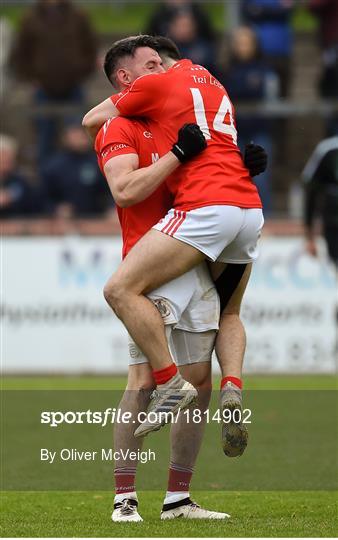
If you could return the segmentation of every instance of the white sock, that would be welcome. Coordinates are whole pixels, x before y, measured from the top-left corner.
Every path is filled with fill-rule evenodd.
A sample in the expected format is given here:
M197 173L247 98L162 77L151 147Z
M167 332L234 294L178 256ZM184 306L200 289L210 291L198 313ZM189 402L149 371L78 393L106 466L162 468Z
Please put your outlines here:
M190 496L189 492L173 492L167 491L166 494L164 501L164 504L168 504L176 502L190 497Z
M134 490L133 492L129 492L125 493L116 494L114 500L114 504L122 502L125 499L133 499L137 501L138 501L137 493Z

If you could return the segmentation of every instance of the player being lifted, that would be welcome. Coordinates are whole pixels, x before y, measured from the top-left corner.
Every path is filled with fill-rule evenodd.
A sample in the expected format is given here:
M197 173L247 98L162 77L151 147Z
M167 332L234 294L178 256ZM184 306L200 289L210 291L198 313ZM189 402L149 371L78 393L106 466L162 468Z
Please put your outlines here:
M96 137L95 147L100 167L105 175L118 208L123 240L123 257L127 256L132 247L171 207L172 197L164 181L154 190L154 177L165 178L168 173L166 161L159 159L157 144L158 140L152 136L152 121L127 119L120 117L106 122ZM198 392L196 407L203 414L208 405L211 391L211 356L219 321L219 299L205 262L171 282L152 292L149 296L159 307L162 314L172 355L185 379L194 385ZM134 432L139 413L146 410L155 384L148 361L134 343L130 341L130 356L127 388L119 406L121 410L130 412L133 416L131 422L114 424L114 448L121 454L114 471L116 493L114 501L113 521L124 522L142 521L138 508L138 500L135 487L136 463L128 458L128 450L136 452L142 448L142 438L134 438ZM228 514L206 510L190 500L189 486L204 431L205 417L198 423L188 422L182 414L170 429L170 461L168 486L160 519L173 519L179 517L190 519L226 519ZM147 38L137 41L142 46L131 63L134 76L142 74L148 69L148 64L143 62L147 47ZM118 42L114 48L114 54L117 59L134 46L133 40ZM191 138L204 143L198 130L188 131ZM124 88L118 72L115 83L118 89ZM149 65L157 65L159 72L163 70L157 57Z
M147 232L171 207L171 197L165 181L145 200L145 195L152 187L155 178L162 174L163 160L157 161L159 153L151 131L152 121L129 119L120 117L106 122L96 137L95 147L101 169L105 175L118 208L122 231L124 257L141 236ZM208 405L211 388L211 356L219 320L218 300L216 291L204 262L196 268L148 295L159 307L162 314L171 351L179 370L186 380L194 385L198 391L197 408L203 413ZM226 519L227 514L207 510L190 501L189 485L204 430L205 416L201 422L189 422L182 415L170 430L171 450L168 486L160 519L173 519L180 516L189 519ZM152 373L147 360L134 343L130 343L130 356L127 387L120 404L121 409L130 411L137 420L137 414L147 408L150 392L154 385ZM142 521L138 511L138 501L135 489L136 463L120 456L114 471L116 492L112 517L113 521ZM133 432L136 426L132 423L114 425L114 445L116 450L140 450L143 438L135 438ZM144 74L148 66L143 62L147 38L138 38L137 43L142 46L131 62L134 76ZM134 46L134 39L118 41L114 47L114 54L117 59ZM160 48L159 52L164 62L171 55L178 56L178 51L172 42L165 42L166 48ZM200 139L200 132L189 128L190 137ZM116 86L120 89L123 85L120 80L121 70L116 77ZM252 149L245 157L257 158L257 147L254 153Z
M222 85L202 66L195 66L189 60L173 61L167 72L139 77L134 83L129 69L123 68L125 82L131 86L117 98L107 100L88 113L84 120L85 127L95 132L107 118L122 114L128 116L145 116L154 120L153 133L163 132L167 138L161 150L170 173L180 163L184 164L167 183L174 196L173 208L133 248L105 287L105 298L124 323L133 338L150 362L158 391L151 410L160 411L164 403L177 404L176 395L185 406L196 394L178 372L169 351L160 314L144 294L191 269L207 257L212 262L211 269L225 306L228 297L235 311L227 311L222 318L216 344L216 350L222 371L221 408L241 407L241 370L245 345L245 333L239 317L239 305L250 274L252 261L257 257L257 243L263 223L260 199L237 146L233 107ZM201 143L188 137L185 130L181 131L179 140L175 143L178 130L186 121L199 124L207 141L207 150L189 161ZM112 64L108 50L104 69L112 83L119 65ZM134 434L140 436L158 428L162 425L145 421ZM223 444L225 452L234 436L229 426L223 426ZM239 456L247 442L241 426L236 434ZM224 293L230 276L233 294ZM135 50L126 57L134 58ZM159 45L155 38L153 48ZM239 271L232 271L236 264Z

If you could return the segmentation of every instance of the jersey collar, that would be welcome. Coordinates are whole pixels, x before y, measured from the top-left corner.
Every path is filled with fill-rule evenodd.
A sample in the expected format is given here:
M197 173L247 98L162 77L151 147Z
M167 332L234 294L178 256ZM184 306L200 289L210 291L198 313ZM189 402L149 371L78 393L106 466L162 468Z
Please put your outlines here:
M191 60L187 59L183 59L179 61L170 68L169 69L168 71L175 70L182 68L184 68L193 64Z

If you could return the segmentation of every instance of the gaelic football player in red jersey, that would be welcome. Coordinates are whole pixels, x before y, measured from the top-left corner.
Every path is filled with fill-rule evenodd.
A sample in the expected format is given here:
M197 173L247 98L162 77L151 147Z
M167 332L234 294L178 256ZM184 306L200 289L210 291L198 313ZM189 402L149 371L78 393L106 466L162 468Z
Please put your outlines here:
M257 242L263 223L260 199L236 144L236 133L233 116L233 107L222 85L201 66L195 66L188 60L173 62L168 72L140 77L116 99L117 106L124 115L148 116L154 120L153 134L158 130L166 134L166 142L161 151L168 151L168 159L176 158L183 164L177 177L167 182L174 196L173 209L148 233L135 246L105 287L105 295L108 302L122 320L135 340L148 358L163 401L184 391L185 381L177 374L167 347L162 321L151 304L145 305L142 294L187 271L206 257L214 263L210 266L217 284L227 273L232 283L236 283L222 317L216 348L222 371L221 408L241 407L241 370L245 345L245 333L239 317L240 303L250 274L252 261L257 257ZM202 154L187 162L195 145L184 136L172 146L175 127L181 121L198 122L205 135L209 146ZM244 426L223 426L223 445L226 455L240 455L246 446L246 431ZM84 126L95 131L104 119L119 112L109 99L85 115ZM135 436L141 436L161 425L145 421L135 432ZM106 73L111 80L114 75L108 51L105 66ZM236 441L237 451L228 450L231 442ZM239 272L227 272L233 265L238 265ZM225 338L231 334L231 346Z
M165 183L156 186L170 171L167 161L160 159L157 146L158 138L154 138L151 131L151 121L116 118L106 122L96 137L95 146L100 168L106 177L118 208L123 240L123 258L133 246L171 207L172 197ZM219 302L217 293L205 262L180 277L152 292L149 296L162 314L171 351L174 359L185 379L191 382L198 391L197 407L201 412L205 411L209 403L211 388L211 360L219 319ZM204 430L205 418L199 423L190 422L182 415L171 427L171 450L168 487L160 519L172 519L182 516L189 519L226 519L228 514L207 510L190 501L189 486L200 447ZM135 488L136 462L128 458L128 452L137 452L142 447L142 439L134 437L135 424L131 421L127 423L117 423L114 427L114 447L120 458L115 464L115 487L116 491L112 519L119 522L142 521L138 508L138 500ZM138 414L146 410L149 403L150 393L155 387L151 369L146 358L134 343L130 341L130 362L128 374L128 384L119 407L124 411L131 412L136 422ZM142 66L142 53L134 60L132 68L136 74ZM123 42L114 49L117 56L129 45ZM118 72L116 84L117 88L124 87ZM147 41L138 40L145 46Z

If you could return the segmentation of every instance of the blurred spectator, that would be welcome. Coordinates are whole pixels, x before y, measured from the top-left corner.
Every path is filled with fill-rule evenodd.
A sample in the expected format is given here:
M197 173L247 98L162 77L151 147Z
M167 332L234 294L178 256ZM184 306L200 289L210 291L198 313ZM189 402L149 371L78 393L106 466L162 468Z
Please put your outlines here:
M231 52L228 67L222 80L231 99L236 104L261 102L278 97L278 76L270 70L262 59L256 35L253 30L248 27L239 27L233 34L231 44ZM236 114L239 145L243 152L245 144L251 141L264 147L269 157L269 164L271 163L272 147L270 121L253 112L244 114ZM271 198L270 171L268 166L266 171L255 179L263 204L265 213L268 214L271 208Z
M18 147L15 139L6 135L0 134L0 214L1 218L16 217L23 217L30 216L39 212L42 208L41 198L38 197L37 191L33 189L22 174L18 171L17 164L17 155Z
M178 11L177 14L172 17L168 27L167 36L173 40L179 48L182 58L190 58L194 63L203 65L217 77L215 62L215 50L211 42L199 35L197 25L195 19L189 11Z
M160 35L167 36L169 27L173 19L177 14L182 13L188 14L194 19L197 35L202 40L213 41L215 38L215 34L213 30L207 13L203 10L199 4L185 0L167 0L167 1L160 3L150 20L147 28L146 33L153 35Z
M325 98L333 98L338 99L338 0L310 0L309 6L312 12L319 19L319 33L320 43L322 50L322 60L323 64L319 87L321 96ZM330 120L328 128L328 135L334 134L338 124L337 112L334 117Z
M83 101L83 91L81 85L96 67L96 41L88 17L77 8L73 6L70 0L37 0L36 4L31 8L22 21L12 53L12 64L18 76L34 84L36 88L34 99L35 103L49 106L54 104L67 105L78 104ZM41 113L37 119L37 138L39 167L42 167L44 161L55 148L57 136L57 123L54 115Z
M320 215L323 227L323 234L327 244L328 252L330 258L338 270L338 135L324 140L318 144L306 165L302 175L305 187L304 223L306 232L307 250L312 256L317 256L317 252L314 229L315 219L318 213Z
M309 7L312 12L319 20L319 27L320 43L323 50L327 50L338 45L338 4L336 0L309 0Z
M290 22L294 1L292 0L242 0L242 15L245 22L253 26L258 35L260 46L265 58L269 63L272 69L278 74L280 81L280 96L284 98L289 96L290 76L290 63L292 48L292 32Z
M59 217L69 218L79 216L83 217L99 215L112 208L111 196L106 183L99 170L95 154L91 149L91 145L78 119L74 119L69 121L64 131L63 138L64 148L54 155L46 163L42 175L43 185L47 201L47 210Z
M1 99L3 99L5 94L8 89L9 83L9 79L8 64L10 51L12 46L13 36L13 30L9 21L6 17L0 16L0 34L1 38L0 57L0 69L1 91Z

